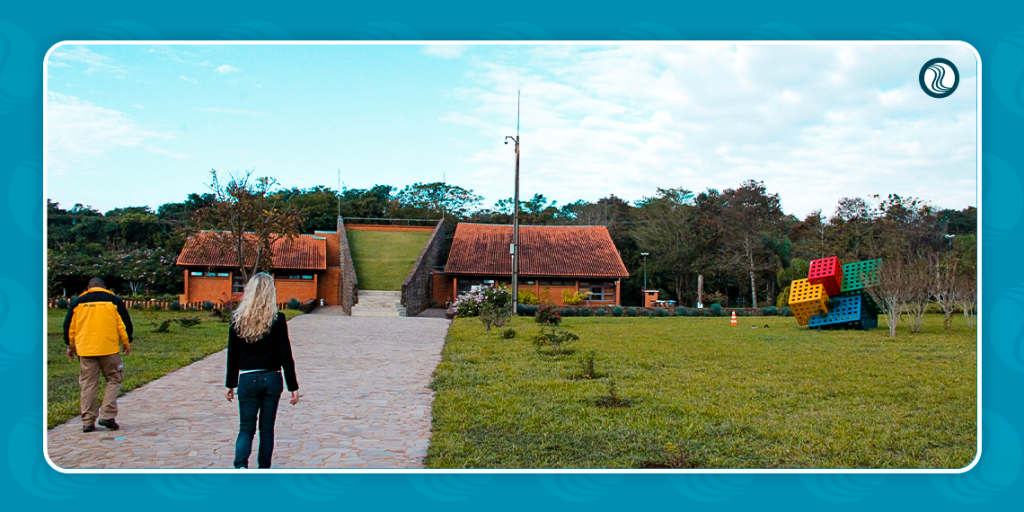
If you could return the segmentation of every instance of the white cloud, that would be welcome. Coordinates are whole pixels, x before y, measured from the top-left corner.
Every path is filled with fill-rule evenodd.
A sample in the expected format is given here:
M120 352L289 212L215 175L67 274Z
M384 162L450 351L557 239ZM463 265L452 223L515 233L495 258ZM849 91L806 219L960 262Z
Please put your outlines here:
M249 110L232 109L215 107L199 108L198 111L209 113L227 114L234 115L262 115L265 113L257 111Z
M198 84L198 80L190 78L184 75L182 75L178 78L182 81L193 84Z
M140 110L144 110L144 105L140 104L133 104L132 107Z
M101 107L76 97L52 92L47 92L47 147L49 168L60 175L94 165L107 154L118 149L135 148L154 140L169 140L174 138L172 133L150 130L137 125L131 117L120 111Z
M175 159L182 160L193 158L189 155L185 154L176 152L151 144L150 144L145 147L147 152L151 153L170 157Z
M440 121L477 129L481 135L495 138L464 158L466 186L489 198L509 197L508 184L494 176L509 176L514 160L512 148L499 143L516 127L516 91L522 89L522 143L521 166L523 194L541 193L562 203L581 198L593 201L609 192L630 200L653 195L657 187L680 186L696 191L737 187L746 179L763 180L770 191L779 193L787 212L802 215L819 208L831 213L840 198L890 193L922 197L940 206L959 207L975 203L975 189L947 185L975 179L974 76L961 76L962 93L941 104L926 96L917 85L917 70L935 51L956 56L959 47L863 46L772 46L724 45L651 45L592 47L545 46L512 48L474 66L469 85L450 92L470 107L446 113ZM970 73L966 60L961 73Z
M71 62L85 65L85 73L92 73L96 72L112 74L118 77L122 78L129 72L121 66L114 64L112 58L98 53L85 46L77 45L75 46L62 46L50 55L49 65L57 67L69 66L70 61Z
M469 47L464 45L444 44L436 44L434 45L427 45L423 47L422 53L429 55L448 59L460 57Z
M220 74L225 74L237 72L240 72L241 70L237 68L230 65L225 64L215 68L215 71Z

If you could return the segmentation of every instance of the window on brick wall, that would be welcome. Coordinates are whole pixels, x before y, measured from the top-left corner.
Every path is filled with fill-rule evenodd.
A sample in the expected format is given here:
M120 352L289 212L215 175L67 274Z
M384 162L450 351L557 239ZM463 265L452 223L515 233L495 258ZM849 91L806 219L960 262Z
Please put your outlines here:
M231 294L238 294L243 293L245 284L241 275L234 275L232 278L232 287Z

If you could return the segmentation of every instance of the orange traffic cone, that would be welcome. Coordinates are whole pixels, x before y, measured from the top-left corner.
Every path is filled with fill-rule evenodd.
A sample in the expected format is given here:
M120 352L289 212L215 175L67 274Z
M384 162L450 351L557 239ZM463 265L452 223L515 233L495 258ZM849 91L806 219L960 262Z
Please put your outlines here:
M731 322L732 327L733 326L737 326L738 324L736 313L733 309L732 313Z

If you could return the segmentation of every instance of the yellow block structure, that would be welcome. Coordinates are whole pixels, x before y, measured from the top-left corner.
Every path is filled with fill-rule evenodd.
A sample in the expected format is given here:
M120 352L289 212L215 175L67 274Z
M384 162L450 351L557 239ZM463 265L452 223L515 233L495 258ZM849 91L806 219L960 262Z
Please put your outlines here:
M790 294L788 304L799 325L804 326L808 325L812 315L827 314L827 309L826 304L829 298L822 284L811 284L808 279L800 279L792 282L790 289Z

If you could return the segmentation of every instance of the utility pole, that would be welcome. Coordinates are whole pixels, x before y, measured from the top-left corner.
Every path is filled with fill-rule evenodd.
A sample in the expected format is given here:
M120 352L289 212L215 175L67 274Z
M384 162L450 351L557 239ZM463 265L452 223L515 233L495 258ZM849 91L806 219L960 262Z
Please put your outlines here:
M513 240L510 249L512 260L512 296L511 298L513 315L517 314L518 308L518 289L519 247L519 173L520 151L519 119L520 109L521 91L517 93L517 135L514 137L506 136L505 144L508 144L508 139L513 139L515 146L516 161L515 166L515 184L514 201L513 224Z
M650 254L647 252L642 252L641 255L643 257L644 275L644 289L646 292L647 288L647 271L646 266L647 256Z

